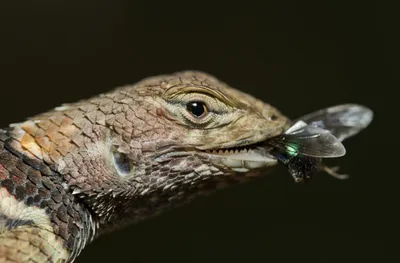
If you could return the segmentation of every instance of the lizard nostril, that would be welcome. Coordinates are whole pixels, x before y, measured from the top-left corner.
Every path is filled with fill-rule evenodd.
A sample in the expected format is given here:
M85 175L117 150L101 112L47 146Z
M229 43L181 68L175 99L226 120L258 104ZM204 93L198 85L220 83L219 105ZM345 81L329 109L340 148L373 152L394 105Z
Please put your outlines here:
M277 115L273 114L275 115L272 115L268 118L272 121L274 121L278 119Z

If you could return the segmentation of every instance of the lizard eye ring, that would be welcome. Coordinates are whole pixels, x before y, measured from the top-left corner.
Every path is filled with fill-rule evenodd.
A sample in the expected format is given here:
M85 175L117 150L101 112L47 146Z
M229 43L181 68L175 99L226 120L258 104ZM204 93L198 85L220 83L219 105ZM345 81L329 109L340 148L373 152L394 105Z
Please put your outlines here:
M186 108L190 114L196 118L200 119L206 117L209 112L208 108L207 107L204 102L198 101L191 101L186 104Z

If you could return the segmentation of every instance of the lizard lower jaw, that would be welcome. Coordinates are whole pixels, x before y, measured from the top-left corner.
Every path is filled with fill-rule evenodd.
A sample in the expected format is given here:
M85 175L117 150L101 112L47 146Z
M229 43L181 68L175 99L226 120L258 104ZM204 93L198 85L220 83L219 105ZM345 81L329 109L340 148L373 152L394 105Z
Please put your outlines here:
M256 148L254 149L232 150L218 150L206 151L206 153L210 158L212 162L218 165L222 165L231 169L237 172L247 172L251 170L271 166L277 164L277 159L271 156L262 148Z

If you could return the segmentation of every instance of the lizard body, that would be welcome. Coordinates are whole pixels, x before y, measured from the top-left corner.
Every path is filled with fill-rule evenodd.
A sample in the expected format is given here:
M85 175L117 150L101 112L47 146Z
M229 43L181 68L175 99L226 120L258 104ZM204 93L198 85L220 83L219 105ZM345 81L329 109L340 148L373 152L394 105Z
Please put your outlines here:
M189 201L198 196L263 173L266 167L276 164L276 160L258 148L257 144L280 134L290 125L290 121L272 106L232 88L206 73L187 71L144 79L136 84L122 87L90 99L71 104L67 104L48 112L30 118L24 122L12 125L0 131L0 262L73 262L85 246L100 234L156 215L165 210ZM249 153L256 154L257 158L248 159Z

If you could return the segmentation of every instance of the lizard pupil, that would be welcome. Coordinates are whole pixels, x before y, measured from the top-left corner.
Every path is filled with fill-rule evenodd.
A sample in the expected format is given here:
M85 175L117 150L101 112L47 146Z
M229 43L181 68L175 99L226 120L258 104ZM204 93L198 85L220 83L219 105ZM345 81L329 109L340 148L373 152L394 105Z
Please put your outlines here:
M191 101L193 102L189 102L186 106L187 110L194 116L197 118L204 117L208 112L208 110L206 106L203 102L195 101Z

